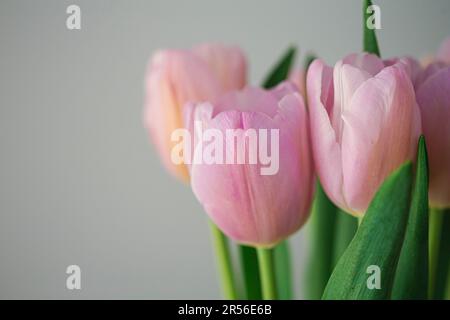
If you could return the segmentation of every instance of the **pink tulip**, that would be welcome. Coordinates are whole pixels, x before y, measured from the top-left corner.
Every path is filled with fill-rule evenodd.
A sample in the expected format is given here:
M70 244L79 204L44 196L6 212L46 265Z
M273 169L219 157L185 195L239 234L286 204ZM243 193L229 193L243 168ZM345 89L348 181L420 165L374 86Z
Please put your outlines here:
M306 92L306 75L304 70L299 68L298 69L294 69L290 74L289 77L289 81L293 82L297 87L302 96L305 96Z
M403 60L385 63L376 56L369 54L352 54L337 63L333 69L327 66L320 60L315 60L309 68L307 79L308 102L310 113L312 148L317 173L325 191L331 200L342 209L356 216L362 216L383 180L405 161L414 159L418 138L421 130L419 109L415 100L414 88L410 79L411 69Z
M186 127L190 128L192 135L196 135L192 121L201 121L205 130L212 129L223 133L224 147L220 150L237 153L244 151L247 159L245 163L230 164L227 162L208 164L193 163L191 167L191 183L193 192L215 224L227 235L238 242L253 245L269 247L274 245L299 229L307 219L313 191L313 174L312 161L309 148L309 126L303 99L293 84L287 82L270 91L266 91L258 88L249 88L224 95L215 103L188 104L185 115ZM246 141L244 150L238 149L234 139L225 135L231 129L240 129L239 137L243 138L249 129L260 132L265 129L270 134L278 131L278 139L272 140L274 136L266 137L271 149L272 156L278 157L277 169L269 174L262 173L263 164L261 158L252 164L250 158L259 156L257 152L252 153L250 140ZM259 135L258 144L259 153L265 144ZM202 143L206 149L207 143L199 141L196 146Z
M144 114L145 125L164 165L173 175L185 181L189 181L188 170L184 164L174 164L171 160L171 150L175 144L171 139L171 134L175 129L183 127L182 115L184 106L187 102L212 101L227 91L244 88L246 80L246 63L245 58L241 50L235 47L229 47L213 44L199 46L191 50L166 50L157 52L153 55L147 71L145 88L146 92Z
M450 67L440 62L436 62L431 64L420 74L416 83L416 97L421 111L422 119L422 125L427 145L429 161L429 171L430 175L429 194L430 203L433 207L442 208L450 207L450 104Z
M227 92L229 91L242 89L246 83L246 73L247 67L245 58L241 50L235 47L228 47L217 44L213 45L209 44L204 44L193 48L193 52L207 63L209 67L219 81L222 91Z

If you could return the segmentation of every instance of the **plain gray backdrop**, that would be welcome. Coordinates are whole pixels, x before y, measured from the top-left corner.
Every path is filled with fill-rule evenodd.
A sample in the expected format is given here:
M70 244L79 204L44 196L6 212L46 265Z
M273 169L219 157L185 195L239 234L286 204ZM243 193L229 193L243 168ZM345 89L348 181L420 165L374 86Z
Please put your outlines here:
M247 53L252 84L257 84L288 45L298 45L302 53L311 50L332 64L347 53L361 50L361 0L307 0L275 1L248 0L132 1L35 1L1 0L0 8L0 298L131 298L135 299L162 298L216 299L221 297L210 243L206 216L189 188L170 177L163 169L142 125L143 87L144 70L149 57L157 48L189 47L200 42L217 41L240 45ZM421 56L434 51L444 37L450 34L450 0L380 0L382 28L378 33L381 52L384 57L406 54ZM302 274L307 254L307 238L303 230L292 238L291 245L295 260L295 284L297 297L301 299ZM66 290L66 266L78 264L82 271L82 290ZM81 7L81 31L69 31L66 27L66 7L74 3Z

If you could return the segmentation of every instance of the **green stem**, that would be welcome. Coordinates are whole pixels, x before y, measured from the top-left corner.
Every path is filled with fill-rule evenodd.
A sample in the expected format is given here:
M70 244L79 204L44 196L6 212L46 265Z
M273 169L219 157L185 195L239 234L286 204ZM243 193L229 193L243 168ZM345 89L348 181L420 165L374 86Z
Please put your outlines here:
M442 226L443 215L443 211L439 209L430 208L429 221L429 286L428 288L429 298L433 298L436 282L436 276L438 259L441 234Z
M359 217L357 217L358 225L358 229L361 224L363 219L363 216Z
M242 270L242 274L245 286L246 295L246 299L251 300L262 300L261 288L261 284L259 272L258 260L256 250L254 247L243 245L238 245L238 247L241 265Z
M277 289L278 299L285 300L293 300L292 276L292 272L289 243L286 239L274 247L273 251L274 253L274 261L276 281Z
M273 254L273 249L261 248L257 248L258 259L260 271L262 290L264 300L277 300L277 295L275 275Z
M211 233L213 240L214 249L216 257L221 283L222 288L225 299L233 300L237 299L237 292L234 281L231 259L228 246L227 238L214 223L210 221L210 227Z

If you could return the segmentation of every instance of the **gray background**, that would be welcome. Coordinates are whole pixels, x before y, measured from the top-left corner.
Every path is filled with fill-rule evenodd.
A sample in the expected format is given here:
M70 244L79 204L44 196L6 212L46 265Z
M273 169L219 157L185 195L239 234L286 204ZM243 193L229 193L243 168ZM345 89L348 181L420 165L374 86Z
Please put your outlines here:
M213 40L241 45L248 55L252 83L257 83L288 44L298 44L303 52L311 48L331 64L348 52L361 50L361 0L260 1L254 0L228 1L23 1L1 0L0 8L0 298L220 298L205 215L188 187L176 182L163 170L142 126L143 77L147 59L155 49L162 47L188 47L196 43ZM381 51L384 57L409 53L419 56L435 50L441 40L450 33L450 1L380 0L383 30L378 32ZM301 275L307 249L303 230L294 237L292 245L296 263L295 269L297 297L301 297ZM82 12L82 31L66 30L66 7L73 3L80 5ZM79 264L82 270L82 290L67 291L65 268L71 264Z

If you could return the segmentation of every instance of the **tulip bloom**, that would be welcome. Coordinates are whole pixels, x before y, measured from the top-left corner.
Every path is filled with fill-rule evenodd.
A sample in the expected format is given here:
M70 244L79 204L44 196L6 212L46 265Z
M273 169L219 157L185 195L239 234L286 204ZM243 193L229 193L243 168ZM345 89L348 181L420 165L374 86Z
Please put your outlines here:
M241 89L246 83L246 60L240 49L233 47L227 47L220 45L202 45L190 50L166 50L155 53L148 67L145 86L146 92L144 112L144 123L165 167L175 176L185 181L189 180L188 169L182 164L174 164L171 160L170 154L174 144L171 140L171 135L174 130L183 126L183 107L187 102L212 101L229 90Z
M308 216L313 190L313 169L310 152L308 119L303 99L292 83L285 83L269 91L257 88L247 88L226 94L215 103L188 104L185 115L186 127L195 135L193 121L201 121L204 130L213 129L218 130L225 139L221 151L237 154L243 150L247 160L257 156L251 153L249 130L267 130L277 132L277 141L270 138L258 141L258 152L268 142L272 151L277 153L279 164L277 173L269 175L261 174L261 158L255 163L248 162L235 164L223 163L201 163L194 161L191 166L191 183L193 192L215 224L227 235L238 242L251 245L270 247L292 234L304 224ZM237 140L245 142L240 144L224 132L230 129L237 130ZM199 143L195 147L199 151ZM206 143L203 148L208 148Z
M405 161L414 159L419 135L421 131L420 114L415 98L414 88L410 79L411 70L404 61L385 63L375 55L363 53L349 55L335 65L334 69L325 65L321 60L315 60L310 67L307 76L307 86L310 117L312 149L317 173L328 197L339 207L355 216L362 216L367 209L370 202L384 179Z
M429 197L431 206L439 208L445 208L450 207L450 99L450 67L440 62L436 62L431 64L420 74L416 83L416 97L421 111L423 132L424 132L428 150L430 178L429 185Z
M302 96L305 96L306 92L306 75L304 70L299 68L298 69L294 69L290 74L289 77L289 81L293 82L297 87Z

